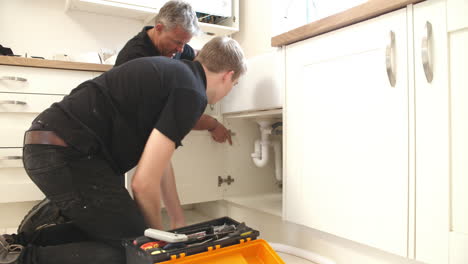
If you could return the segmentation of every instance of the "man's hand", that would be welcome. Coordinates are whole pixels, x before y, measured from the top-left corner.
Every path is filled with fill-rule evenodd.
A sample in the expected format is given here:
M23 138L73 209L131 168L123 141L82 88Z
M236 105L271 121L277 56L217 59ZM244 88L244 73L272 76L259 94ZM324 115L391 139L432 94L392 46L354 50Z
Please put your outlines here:
M196 124L193 129L196 130L206 130L210 132L213 139L214 140L219 143L223 143L227 141L228 141L230 145L232 145L232 141L230 131L225 128L223 124L219 123L216 119L208 115L203 114Z
M224 125L218 122L215 128L209 131L211 134L212 139L219 143L224 143L227 139L229 143L231 145L232 145L232 141L230 131L225 128Z

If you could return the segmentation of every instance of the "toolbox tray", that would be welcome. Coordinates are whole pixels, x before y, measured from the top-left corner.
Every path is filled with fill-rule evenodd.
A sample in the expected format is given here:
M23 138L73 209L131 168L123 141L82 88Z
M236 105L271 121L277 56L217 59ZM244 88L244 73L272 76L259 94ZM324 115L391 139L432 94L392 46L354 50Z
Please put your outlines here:
M245 232L241 235L231 237L218 241L210 241L200 245L182 248L169 249L162 253L152 255L145 250L141 249L139 245L134 245L132 240L124 241L124 245L126 250L126 254L127 264L151 264L161 262L205 252L214 248L223 248L227 246L235 245L245 241L255 240L259 235L258 231L246 226L246 234ZM171 232L181 234L189 234L194 233L198 230L211 226L233 225L237 228L240 224L240 223L228 217L220 218L200 223L180 228L168 231Z

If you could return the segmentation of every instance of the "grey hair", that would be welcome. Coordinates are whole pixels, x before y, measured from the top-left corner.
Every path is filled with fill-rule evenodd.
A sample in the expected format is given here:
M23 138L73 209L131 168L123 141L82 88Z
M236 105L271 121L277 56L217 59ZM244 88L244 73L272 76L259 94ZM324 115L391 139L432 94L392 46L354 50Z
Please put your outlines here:
M166 28L166 30L171 30L178 26L179 26L183 29L188 33L192 35L199 35L200 30L197 17L195 12L190 4L186 2L177 0L168 1L159 11L155 18L155 24L163 24Z

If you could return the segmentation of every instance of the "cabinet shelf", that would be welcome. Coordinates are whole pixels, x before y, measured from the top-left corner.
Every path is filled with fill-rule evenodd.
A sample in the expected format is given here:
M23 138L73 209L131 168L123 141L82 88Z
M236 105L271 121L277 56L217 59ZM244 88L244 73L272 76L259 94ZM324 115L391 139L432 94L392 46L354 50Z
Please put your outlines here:
M242 206L248 208L263 212L277 216L282 216L282 193L268 193L264 194L261 194L249 196L243 196L239 197L237 196L229 197L225 197L224 200L228 202Z
M147 6L129 3L106 0L67 0L66 5L66 11L82 11L113 16L124 17L137 20L141 20L144 24L153 25L155 16L159 10L154 3L152 6ZM232 0L232 16L227 19L227 21L223 22L223 25L206 23L199 22L201 29L206 33L210 35L230 35L239 31L238 14L238 0ZM164 3L160 3L161 7Z
M228 119L231 118L282 118L282 109L272 109L270 110L264 110L254 111L244 112L234 113L224 114L223 116Z

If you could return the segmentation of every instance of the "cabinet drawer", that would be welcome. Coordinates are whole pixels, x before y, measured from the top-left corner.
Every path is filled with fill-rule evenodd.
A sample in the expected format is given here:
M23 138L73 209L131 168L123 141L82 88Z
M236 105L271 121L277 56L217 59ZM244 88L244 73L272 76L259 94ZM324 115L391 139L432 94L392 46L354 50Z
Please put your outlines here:
M30 179L23 168L22 159L22 148L0 149L0 203L17 202L39 200L43 199L45 197L42 193Z
M41 112L53 103L61 100L64 96L54 95L43 95L21 94L14 94L0 93L0 123L3 129L0 130L0 147L22 147L23 143L23 137L24 133L30 126L33 119Z
M74 88L84 81L94 78L95 74L94 72L51 69L0 65L0 92L29 93L60 94L67 94Z

